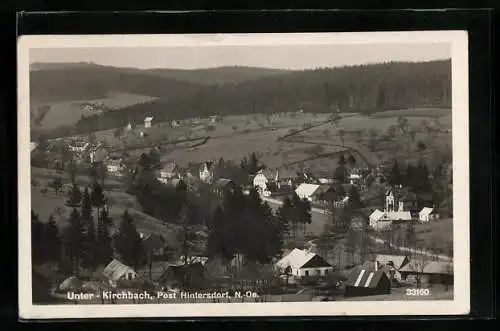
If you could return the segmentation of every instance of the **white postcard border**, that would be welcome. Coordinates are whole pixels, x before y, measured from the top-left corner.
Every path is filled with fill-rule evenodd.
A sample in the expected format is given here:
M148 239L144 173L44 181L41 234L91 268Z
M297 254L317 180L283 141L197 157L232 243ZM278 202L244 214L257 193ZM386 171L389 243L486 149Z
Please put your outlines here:
M47 319L133 317L160 317L164 318L187 317L304 316L355 316L378 315L452 315L467 314L470 310L469 225L469 157L468 92L468 37L466 31L415 31L411 32L395 32L256 34L139 35L25 36L18 37L18 189L19 209L18 213L19 245L19 316L23 319ZM31 200L30 188L29 65L29 48L100 47L177 47L181 46L204 47L225 45L370 44L385 44L450 43L452 50L452 106L453 174L454 192L453 196L454 220L453 229L454 257L454 300L444 301L361 301L266 303L221 303L175 304L100 305L32 305L30 220Z

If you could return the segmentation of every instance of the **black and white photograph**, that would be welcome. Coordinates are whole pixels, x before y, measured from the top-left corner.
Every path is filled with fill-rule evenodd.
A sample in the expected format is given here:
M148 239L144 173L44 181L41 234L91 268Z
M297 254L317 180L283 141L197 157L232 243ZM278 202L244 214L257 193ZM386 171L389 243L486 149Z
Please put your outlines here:
M96 36L26 36L19 40L19 105L18 114L19 178L20 312L25 318L116 317L386 315L458 314L468 312L469 284L468 118L467 34L459 31L402 32Z

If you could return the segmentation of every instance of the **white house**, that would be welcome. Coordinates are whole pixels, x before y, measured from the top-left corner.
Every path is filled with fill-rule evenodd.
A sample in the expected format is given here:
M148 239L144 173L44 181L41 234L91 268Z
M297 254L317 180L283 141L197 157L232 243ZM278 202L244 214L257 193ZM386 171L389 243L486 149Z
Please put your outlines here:
M107 277L111 284L116 285L117 282L121 280L131 280L135 279L138 275L136 271L132 268L126 265L115 259L113 259L105 268L103 271L103 275Z
M150 128L152 124L153 117L149 116L145 118L144 121L144 127L146 128Z
M111 159L107 160L106 165L107 172L117 175L121 173L124 169L124 166L123 161L120 157L119 159Z
M132 129L132 123L130 122L129 121L125 128L125 131L131 131Z
M426 207L424 207L419 213L419 220L421 223L425 223L430 221L431 220L435 220L439 219L439 214L437 214L434 208Z
M175 161L174 161L167 163L159 170L157 179L161 182L166 183L170 180L174 178L180 178L180 167L177 165Z
M261 169L255 176L253 180L253 183L254 187L258 188L259 190L264 191L267 189L268 179Z
M275 264L277 270L284 274L286 273L292 277L297 278L325 276L333 271L333 267L320 256L318 254L295 248Z
M200 168L199 172L199 176L201 181L207 183L211 183L213 180L215 164L214 162L204 162Z
M296 188L295 192L298 196L299 198L303 199L305 198L311 201L313 200L313 197L315 193L320 187L320 185L316 184L302 183Z
M381 211L377 209L370 214L369 219L370 226L374 229L378 231L383 231L390 230L393 222L400 222L411 221L412 219L411 213L408 211L386 211L388 210Z

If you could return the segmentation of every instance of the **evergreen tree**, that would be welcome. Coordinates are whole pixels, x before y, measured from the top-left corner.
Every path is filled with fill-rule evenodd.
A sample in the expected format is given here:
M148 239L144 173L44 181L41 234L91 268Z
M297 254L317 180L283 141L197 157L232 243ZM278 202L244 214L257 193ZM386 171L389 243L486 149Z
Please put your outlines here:
M348 158L348 160L347 161L350 166L353 167L356 165L356 160L354 156L354 155L351 154Z
M97 209L97 215L100 215L100 209L104 207L106 203L107 199L104 194L102 188L103 187L96 182L95 181L92 188L92 192L90 196L91 205Z
M110 262L113 257L113 253L112 240L110 234L110 229L112 225L112 221L109 217L105 209L103 209L100 214L98 220L97 227L96 250L96 260L97 264L106 264Z
M140 246L141 240L133 219L129 214L128 210L126 209L123 215L123 219L119 226L114 238L114 243L116 252L120 257L122 262L127 265L131 266L135 268L138 264L138 254L140 251Z
M283 201L283 203L278 209L276 213L276 219L281 232L283 236L286 236L290 234L290 227L292 208L293 208L292 203L289 197L287 195Z
M44 236L45 237L46 255L47 259L52 262L58 262L61 257L61 240L59 230L57 226L54 218L52 214L51 214L45 227Z
M44 239L44 228L43 224L39 220L39 216L31 209L31 240L32 262L34 264L40 264L44 262L44 250L45 246Z
M70 192L69 197L66 204L69 206L74 207L80 206L82 197L82 194L79 188L76 184L73 184L72 188Z
M82 242L82 267L92 270L95 268L96 264L96 246L95 248L96 240L96 234L94 222L92 212L92 206L90 194L88 188L86 188L83 195L82 200L81 216L82 226L84 229L84 234Z
M333 176L334 180L341 184L346 182L347 177L346 173L346 169L344 164L339 164L335 170Z
M255 152L252 152L250 156L250 159L248 167L248 173L251 174L256 174L259 169L259 161L257 156Z
M196 231L195 226L199 224L200 217L199 212L194 204L188 202L183 205L179 214L181 227L178 233L178 238L181 245L182 255L186 265L189 260L190 251L190 247L196 238Z
M300 210L301 200L299 196L294 192L292 196L291 202L292 204L292 210L290 219L291 223L292 233L294 239L296 238L298 225L301 221L300 217L303 216L298 211Z
M349 208L354 209L358 209L362 207L363 205L361 201L360 193L359 192L356 186L352 185L349 191L348 196L349 197L348 204Z
M345 165L346 163L345 156L343 155L341 155L339 159L338 165Z
M397 160L395 160L389 176L389 182L391 186L399 185L403 184L402 176L400 168L398 163Z
M301 201L300 205L299 210L300 219L303 227L303 235L305 238L306 234L306 229L307 225L312 223L311 206L310 201L305 198Z
M70 262L72 272L78 275L83 253L82 247L85 240L85 230L84 223L82 222L80 214L76 208L73 209L68 220L69 226L65 233L65 240L66 252L68 256L68 259Z

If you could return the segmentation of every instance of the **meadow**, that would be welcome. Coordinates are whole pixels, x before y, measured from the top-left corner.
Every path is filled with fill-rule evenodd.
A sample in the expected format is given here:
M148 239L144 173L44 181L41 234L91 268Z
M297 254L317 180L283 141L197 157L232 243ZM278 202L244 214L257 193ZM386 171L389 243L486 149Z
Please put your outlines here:
M104 111L113 111L125 107L154 100L157 98L148 96L128 93L111 93L105 98L81 101L61 102L50 103L50 108L46 113L37 128L42 130L53 129L60 126L67 125L71 125L77 123L80 118L94 115L94 113L84 109L84 104L89 103L102 105Z

